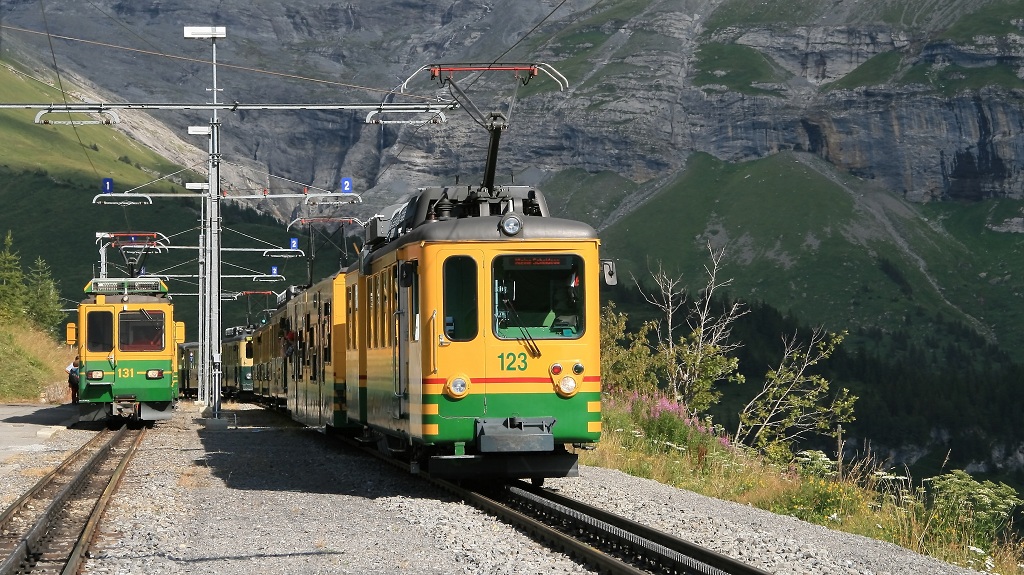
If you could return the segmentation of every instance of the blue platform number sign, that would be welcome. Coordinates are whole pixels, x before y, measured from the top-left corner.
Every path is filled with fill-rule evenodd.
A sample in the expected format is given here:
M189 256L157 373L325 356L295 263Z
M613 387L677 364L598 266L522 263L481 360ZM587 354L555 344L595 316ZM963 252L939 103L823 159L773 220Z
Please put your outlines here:
M114 189L114 183L113 178L103 178L101 187L102 193L107 194L113 193Z
M279 275L278 272L278 266L271 266L271 275L275 275L273 276Z
M299 245L298 238L290 238L289 243L289 249L293 250L297 250L299 249Z
M342 193L353 193L353 186L352 179L348 177L345 177L340 179L340 189Z

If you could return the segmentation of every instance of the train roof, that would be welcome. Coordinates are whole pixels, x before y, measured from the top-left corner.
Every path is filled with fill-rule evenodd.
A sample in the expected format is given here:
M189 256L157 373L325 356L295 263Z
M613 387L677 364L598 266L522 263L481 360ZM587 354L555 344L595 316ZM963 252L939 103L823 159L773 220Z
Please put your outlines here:
M552 239L580 240L597 239L597 233L590 225L577 221L551 217L544 195L533 186L498 186L492 191L480 187L462 186L420 188L418 194L406 202L389 208L368 223L366 233L366 245L372 251L409 242L428 241L486 241ZM500 225L505 218L516 215L522 222L521 230L512 237L503 232Z

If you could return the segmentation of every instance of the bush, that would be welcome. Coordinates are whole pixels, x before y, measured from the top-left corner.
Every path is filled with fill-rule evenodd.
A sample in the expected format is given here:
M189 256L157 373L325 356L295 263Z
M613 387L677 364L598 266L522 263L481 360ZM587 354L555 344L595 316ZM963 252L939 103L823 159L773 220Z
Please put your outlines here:
M930 497L937 530L963 533L969 536L973 545L987 550L991 548L1009 525L1011 516L1015 508L1024 503L1013 488L1003 483L997 484L990 481L978 482L962 470L955 470L949 473L931 479Z

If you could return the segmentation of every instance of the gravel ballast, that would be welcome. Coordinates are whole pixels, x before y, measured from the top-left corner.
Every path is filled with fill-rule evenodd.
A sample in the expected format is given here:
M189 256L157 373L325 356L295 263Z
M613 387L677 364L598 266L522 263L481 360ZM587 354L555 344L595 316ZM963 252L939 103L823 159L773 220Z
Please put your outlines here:
M217 573L221 574L362 573L475 574L572 574L592 571L443 492L376 459L352 452L316 431L293 425L285 416L242 404L225 410L231 424L228 430L206 429L194 407L182 405L173 420L159 423L150 431L106 514L99 539L82 573L91 574ZM781 575L976 574L884 542L842 533L747 506L717 500L603 468L583 467L579 478L548 480L547 487ZM60 430L39 450L8 460L0 481L5 505L34 483L45 468L96 433L93 429Z

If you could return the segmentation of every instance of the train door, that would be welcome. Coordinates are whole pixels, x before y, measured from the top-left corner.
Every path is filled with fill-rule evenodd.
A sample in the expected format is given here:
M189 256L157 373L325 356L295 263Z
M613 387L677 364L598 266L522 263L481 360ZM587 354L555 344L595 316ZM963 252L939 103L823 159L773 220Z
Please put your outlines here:
M306 336L306 353L304 359L304 371L302 376L304 391L303 407L304 413L304 422L311 427L319 424L320 414L320 406L322 393L319 363L321 355L320 323L319 318L320 295L317 291L313 296L311 304L306 307L304 319Z
M484 377L487 360L483 343L486 332L486 322L482 310L481 283L486 277L483 252L474 250L440 250L439 255L441 265L440 284L440 309L431 310L431 345L434 349L436 360L434 367L437 383L446 384L448 379L458 376L472 378L472 394L482 399L477 415L486 415L486 403L483 399L486 393L486 381Z
M334 397L335 376L333 370L332 345L333 320L332 315L333 302L331 296L332 282L325 290L322 295L321 307L319 311L319 326L320 334L319 351L320 355L318 379L320 387L319 419L317 425L322 426L333 422L332 416Z
M115 353L115 318L118 310L115 306L99 305L89 305L84 315L83 321L84 331L79 353L81 362L80 371L80 404L110 402L113 398L113 379L116 375L115 369L117 364ZM83 419L99 418L108 415L101 410L86 416L86 409L82 408ZM96 373L100 377L92 377Z
M409 369L409 329L412 293L415 280L415 262L400 261L395 269L398 287L396 307L393 318L394 328L394 337L393 351L394 359L395 409L394 418L399 419L409 419L409 411L410 394L409 385L410 378Z

